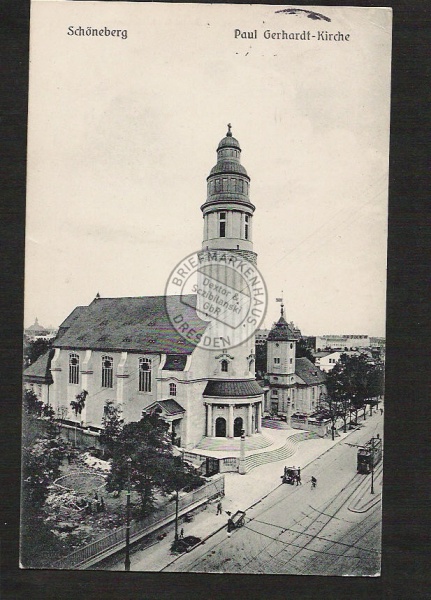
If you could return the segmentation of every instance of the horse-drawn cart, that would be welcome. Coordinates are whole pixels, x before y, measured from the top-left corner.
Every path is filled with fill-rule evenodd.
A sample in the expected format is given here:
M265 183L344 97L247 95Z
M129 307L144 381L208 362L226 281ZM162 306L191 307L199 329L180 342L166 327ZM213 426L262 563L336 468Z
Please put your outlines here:
M230 532L234 529L236 529L242 527L245 523L245 514L247 514L243 511L238 510L235 514L230 517L228 521L228 532Z
M283 483L287 483L292 485L299 480L300 482L300 468L293 466L291 467L285 467L284 469L284 473L282 477L282 481Z

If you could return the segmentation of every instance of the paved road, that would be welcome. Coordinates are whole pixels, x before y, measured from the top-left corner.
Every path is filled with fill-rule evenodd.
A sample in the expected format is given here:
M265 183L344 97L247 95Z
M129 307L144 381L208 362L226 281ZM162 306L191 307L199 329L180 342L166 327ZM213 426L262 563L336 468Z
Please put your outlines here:
M247 511L246 523L241 529L235 530L229 538L225 530L217 533L203 545L180 557L163 570L169 571L248 573L352 575L377 575L380 567L381 523L381 465L375 471L375 495L370 495L370 476L356 474L356 444L361 445L378 432L382 438L383 423L379 414L367 419L363 428L355 432L304 469L302 474L303 486L281 485L266 498ZM316 489L312 489L309 482L312 474L319 480ZM361 512L354 512L349 509L357 507Z

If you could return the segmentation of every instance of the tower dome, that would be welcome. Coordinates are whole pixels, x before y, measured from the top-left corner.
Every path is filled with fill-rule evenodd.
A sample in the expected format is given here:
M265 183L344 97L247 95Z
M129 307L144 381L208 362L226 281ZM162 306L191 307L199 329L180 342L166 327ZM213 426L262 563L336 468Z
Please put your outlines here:
M231 124L228 124L228 132L227 132L225 137L221 140L218 146L217 151L223 148L235 148L239 150L241 153L241 149L238 140L232 136L231 128Z
M241 149L238 140L232 136L231 125L229 122L227 132L225 136L219 143L217 149L217 163L211 170L207 180L207 198L204 204L201 208L205 215L210 210L216 209L220 203L229 204L230 209L244 210L251 215L255 208L251 203L249 198L250 184L250 179L245 168L240 161Z

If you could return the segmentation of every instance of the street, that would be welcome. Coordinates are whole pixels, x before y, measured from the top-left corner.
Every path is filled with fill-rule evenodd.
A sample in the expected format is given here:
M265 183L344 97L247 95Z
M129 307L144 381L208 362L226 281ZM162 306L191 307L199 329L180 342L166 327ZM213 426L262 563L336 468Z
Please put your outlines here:
M174 560L166 567L164 571L287 574L352 575L378 575L380 567L382 462L376 467L374 477L374 495L370 494L371 476L356 474L356 460L357 446L365 443L374 435L383 433L383 420L380 414L366 420L362 429L354 432L302 470L302 486L280 485L263 500L247 511L244 526L233 531L229 538L225 529L217 533L200 546ZM310 483L311 476L317 477L317 486L313 490Z

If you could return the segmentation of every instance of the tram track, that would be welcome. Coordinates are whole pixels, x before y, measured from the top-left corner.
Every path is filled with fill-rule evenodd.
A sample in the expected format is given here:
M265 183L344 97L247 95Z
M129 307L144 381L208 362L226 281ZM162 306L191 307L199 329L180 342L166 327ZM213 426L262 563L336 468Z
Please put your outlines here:
M315 540L319 538L319 535L332 520L337 518L337 514L346 507L364 482L361 476L355 474L339 493L335 499L329 500L322 510L317 509L309 505L313 512L317 513L313 518L308 514L304 516L304 520L311 518L311 522L305 525L301 531L295 531L289 528L282 528L282 526L278 526L281 530L279 535L263 549L263 551L268 553L271 561L278 560L277 557L282 554L287 552L289 548L298 548L294 554L284 563L294 561L296 557L310 546ZM255 533L261 533L248 525L253 522L260 523L266 526L275 526L274 524L255 518L251 518L247 524L247 528ZM269 549L272 545L282 543L283 547L277 552L273 554L269 554ZM258 555L254 556L243 566L245 567L260 556L259 562L262 561L262 549ZM294 539L286 540L281 540L280 537L286 533ZM333 505L337 506L336 511L326 512ZM351 485L354 481L356 477L359 477L352 490ZM302 526L301 521L295 521L295 526ZM304 536L307 538L303 544ZM314 532L310 532L314 527ZM293 538L292 534L296 534Z

